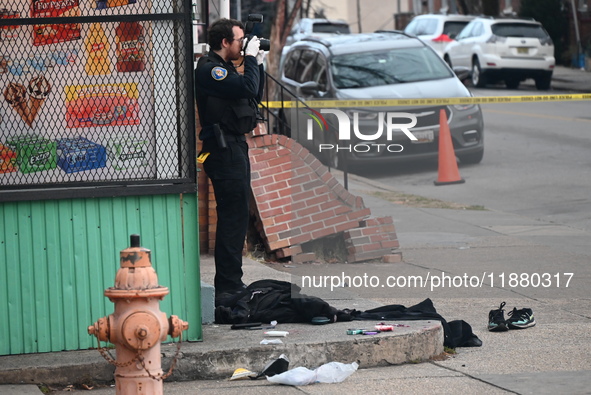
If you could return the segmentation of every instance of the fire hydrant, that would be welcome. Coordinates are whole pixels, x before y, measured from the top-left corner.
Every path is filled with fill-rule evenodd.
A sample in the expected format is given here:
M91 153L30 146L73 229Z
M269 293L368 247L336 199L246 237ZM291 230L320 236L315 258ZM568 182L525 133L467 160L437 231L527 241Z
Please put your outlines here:
M115 305L113 314L99 319L93 325L88 327L88 333L97 337L99 345L98 349L106 360L116 366L115 377L117 395L163 395L163 380L172 373L180 347L180 341L169 372L164 375L161 366L161 342L166 340L167 336L178 337L188 328L188 323L173 315L169 318L159 308L159 303L169 292L169 288L158 285L157 273L151 265L150 250L140 246L140 235L130 235L131 247L120 251L120 267L117 272L114 287L107 288L104 293ZM100 341L110 342L116 346L116 359L112 358L106 349L100 347Z

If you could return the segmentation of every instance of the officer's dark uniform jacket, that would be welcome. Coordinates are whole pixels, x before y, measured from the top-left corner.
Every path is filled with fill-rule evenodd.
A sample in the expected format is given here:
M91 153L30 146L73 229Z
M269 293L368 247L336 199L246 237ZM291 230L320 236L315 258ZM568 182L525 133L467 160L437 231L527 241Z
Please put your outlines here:
M242 280L242 251L249 221L250 173L250 165L245 134L251 131L256 125L257 105L262 95L264 68L257 66L256 57L246 56L244 62L244 74L240 75L231 63L226 62L214 52L210 52L208 56L201 58L195 71L195 90L202 130L200 136L202 142L202 152L210 154L203 163L203 167L213 186L216 200L217 222L215 249L214 253L216 270L214 282L216 294L239 289L243 286ZM212 126L217 123L224 134L227 147L223 148L218 145Z
M226 135L243 135L251 131L256 125L256 108L262 97L264 77L263 65L257 67L256 58L252 56L245 56L244 61L244 74L240 75L231 62L226 62L213 51L199 60L195 73L197 102L202 130L199 139L204 140L213 136L210 126L217 123Z

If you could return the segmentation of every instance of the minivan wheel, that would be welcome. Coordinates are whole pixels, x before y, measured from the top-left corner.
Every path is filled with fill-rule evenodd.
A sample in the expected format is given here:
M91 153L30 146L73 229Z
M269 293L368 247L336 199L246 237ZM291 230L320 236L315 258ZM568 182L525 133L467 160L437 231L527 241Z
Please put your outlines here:
M474 153L458 155L461 164L477 164L481 162L483 158L484 150L485 149L483 149L479 151Z
M473 85L477 87L484 87L486 84L485 76L483 74L479 62L477 58L474 58L472 68L472 73L471 77Z

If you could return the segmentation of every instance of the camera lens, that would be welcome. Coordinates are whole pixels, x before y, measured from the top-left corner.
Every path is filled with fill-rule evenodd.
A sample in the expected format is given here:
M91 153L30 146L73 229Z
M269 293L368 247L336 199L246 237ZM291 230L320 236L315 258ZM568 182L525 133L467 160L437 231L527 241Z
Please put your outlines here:
M267 51L271 50L270 49L270 40L268 39L261 38L260 41L260 50Z

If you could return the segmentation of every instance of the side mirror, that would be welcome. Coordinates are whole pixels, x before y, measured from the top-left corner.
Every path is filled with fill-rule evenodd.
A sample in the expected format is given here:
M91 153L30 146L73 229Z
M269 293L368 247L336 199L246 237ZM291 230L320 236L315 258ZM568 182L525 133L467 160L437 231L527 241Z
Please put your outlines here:
M471 75L471 71L468 67L459 66L453 68L454 73L456 74L457 78L461 80L462 82L468 79Z
M313 96L317 95L319 87L318 83L314 81L309 81L302 84L297 88L297 92L298 96Z

